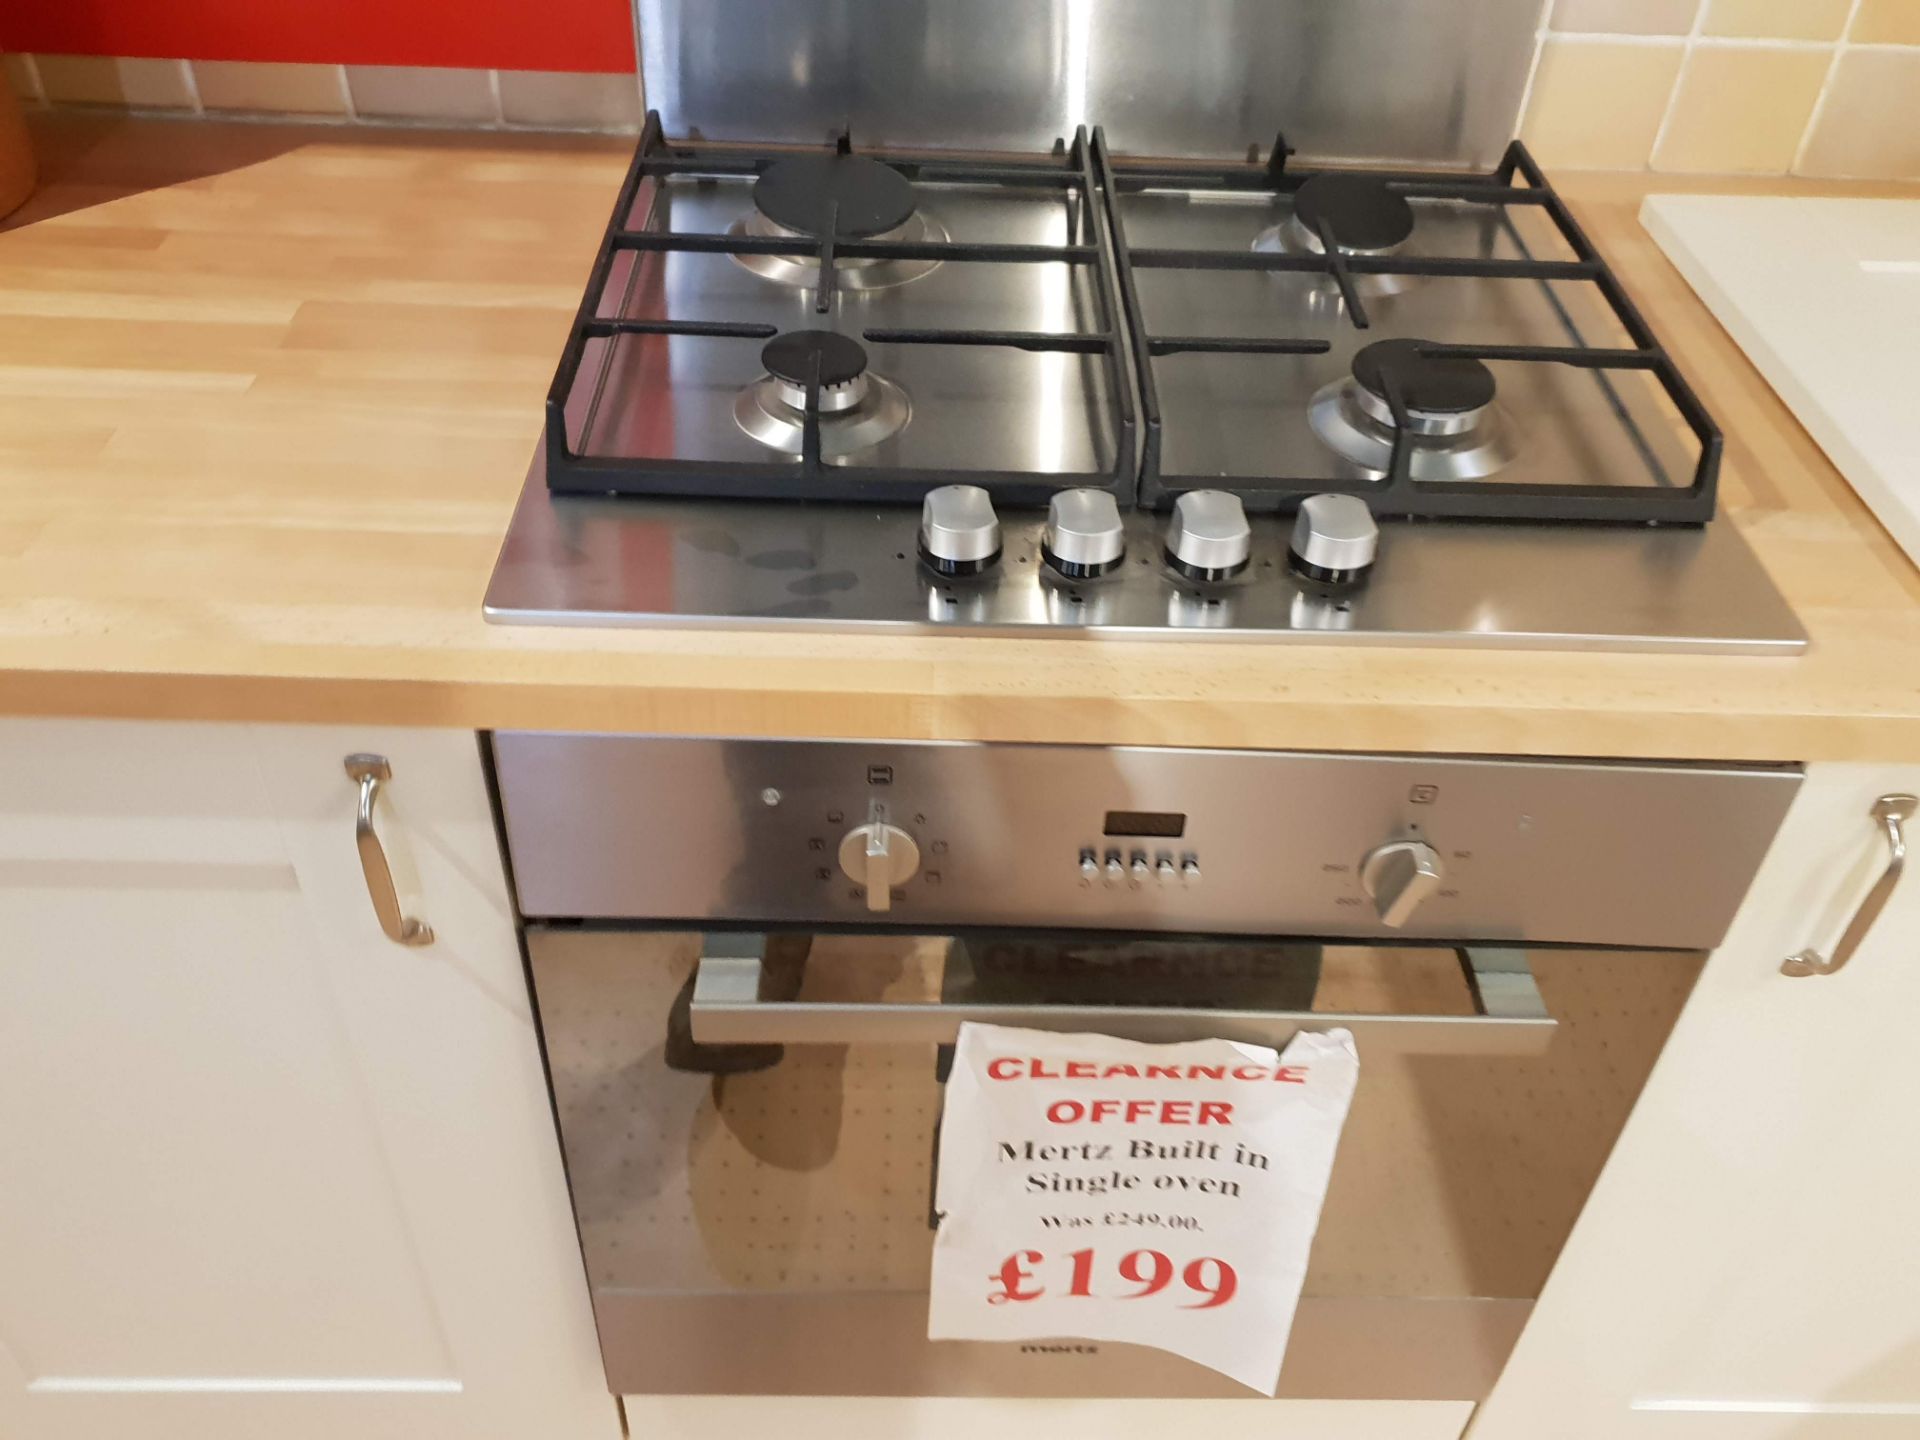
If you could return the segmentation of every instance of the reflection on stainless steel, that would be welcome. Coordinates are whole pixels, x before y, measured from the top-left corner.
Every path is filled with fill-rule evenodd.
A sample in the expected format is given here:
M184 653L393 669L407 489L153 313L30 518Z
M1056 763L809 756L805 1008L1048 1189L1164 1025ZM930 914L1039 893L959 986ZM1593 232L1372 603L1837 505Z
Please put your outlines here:
M983 590L962 584L942 585L929 583L924 590L924 611L928 625L935 627L962 627L970 630L990 621L992 610L992 598Z
M1511 137L1533 50L1540 0L1187 0L743 0L636 0L644 89L672 136L817 144L848 128L860 145L1017 150L1101 121L1122 153L1226 157L1284 131L1305 156L1489 164Z
M1428 421L1416 416L1409 448L1409 469L1413 479L1429 481L1475 480L1489 478L1509 465L1522 453L1517 428L1503 407L1496 403L1466 414ZM1386 475L1397 429L1390 422L1384 423L1373 414L1379 403L1350 378L1329 383L1315 394L1308 409L1312 430L1338 455L1374 478Z
M1041 587L1045 603L1045 621L1052 625L1096 630L1110 624L1114 613L1115 591L1097 584L1083 585L1059 580Z
M932 272L944 262L937 260L918 260L848 257L835 260L835 285L854 290L876 290L903 284ZM741 254L730 257L747 270L780 283L811 292L819 279L819 261L803 256ZM870 238L878 241L918 243L949 241L951 237L937 220L918 212L902 225ZM797 238L802 233L777 224L757 211L731 222L725 233L766 238Z
M1168 589L1166 601L1166 625L1178 630L1202 630L1226 634L1235 628L1237 601L1243 592L1233 591L1217 594L1173 588Z
M1077 622L1047 602L1041 512L1001 513L1004 560L965 599L979 633L1163 635L1171 622L1195 636L1483 647L1791 653L1806 647L1804 632L1733 524L1724 520L1700 529L1389 522L1381 526L1383 559L1365 588L1353 596L1352 628L1333 633L1295 623L1299 587L1286 566L1291 516L1254 516L1251 561L1238 578L1209 590L1232 605L1190 604L1159 558L1165 517L1135 511L1124 516L1129 559L1115 574L1090 583L1105 597L1098 621ZM769 502L704 503L552 496L537 458L485 598L489 620L533 624L846 627L909 632L942 627L941 586L916 559L919 514L915 508Z
M1353 630L1355 623L1355 610L1350 600L1326 595L1303 592L1296 595L1291 606L1289 619L1294 629L1302 631L1322 631L1343 632Z
M912 406L903 389L883 376L868 372L833 395L823 389L820 405L821 456L828 461L849 461L898 434L912 419ZM796 399L794 386L768 375L740 390L734 405L734 419L742 431L771 449L796 456L802 452L804 428L804 391Z

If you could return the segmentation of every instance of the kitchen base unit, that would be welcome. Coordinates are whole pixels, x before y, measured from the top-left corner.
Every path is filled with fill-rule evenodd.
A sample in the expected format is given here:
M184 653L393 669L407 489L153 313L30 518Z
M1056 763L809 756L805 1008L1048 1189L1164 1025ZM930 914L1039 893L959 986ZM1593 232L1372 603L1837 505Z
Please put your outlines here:
M578 1255L479 753L472 732L10 719L0 725L0 1433L8 1440L385 1440L618 1440L618 1408L601 1383ZM422 920L431 944L390 941L368 890L385 875L384 916ZM381 758L388 778L369 787L347 762Z
M1913 1191L1920 1176L1920 1127L1912 1115L1920 1068L1911 1028L1920 1008L1920 883L1901 874L1906 822L1920 805L1920 765L1814 765L1734 927L1711 960L1551 1277L1504 1375L1470 1431L1473 1440L1863 1440L1920 1434L1920 1245L1915 1244Z

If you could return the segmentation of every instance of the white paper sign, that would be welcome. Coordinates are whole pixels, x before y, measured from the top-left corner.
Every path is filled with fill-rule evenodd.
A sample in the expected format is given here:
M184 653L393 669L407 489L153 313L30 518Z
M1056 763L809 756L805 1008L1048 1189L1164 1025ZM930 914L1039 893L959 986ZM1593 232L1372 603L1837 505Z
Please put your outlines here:
M1107 1037L967 1024L961 1032L947 1089L940 1142L929 1338L1014 1341L1073 1338L1149 1345L1187 1357L1269 1395L1274 1392L1342 1127L1358 1076L1358 1056L1348 1031L1297 1034L1283 1051L1222 1040L1156 1046Z

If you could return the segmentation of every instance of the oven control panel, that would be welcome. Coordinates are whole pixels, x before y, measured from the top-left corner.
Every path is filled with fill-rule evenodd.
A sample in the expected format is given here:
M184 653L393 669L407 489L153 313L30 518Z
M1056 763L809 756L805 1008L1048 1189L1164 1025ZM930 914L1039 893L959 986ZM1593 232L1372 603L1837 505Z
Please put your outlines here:
M1011 744L734 740L502 731L493 738L502 811L522 913L532 918L626 919L663 923L886 925L938 932L970 926L1707 947L1721 939L1801 779L1796 768Z

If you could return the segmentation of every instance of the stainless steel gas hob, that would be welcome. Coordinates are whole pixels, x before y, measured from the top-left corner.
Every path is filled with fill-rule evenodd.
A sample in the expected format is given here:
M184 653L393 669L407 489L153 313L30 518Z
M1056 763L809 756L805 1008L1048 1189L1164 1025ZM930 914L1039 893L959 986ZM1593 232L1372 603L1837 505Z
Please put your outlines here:
M1292 166L1284 139L1245 162L1151 161L1113 155L1098 128L1030 156L866 149L846 135L814 149L668 141L656 115L646 125L551 389L544 438L485 601L489 619L513 623L786 626L848 630L1366 640L1389 643L1784 653L1803 648L1806 636L1731 524L1714 520L1722 438L1696 395L1521 144L1490 171L1314 169Z

